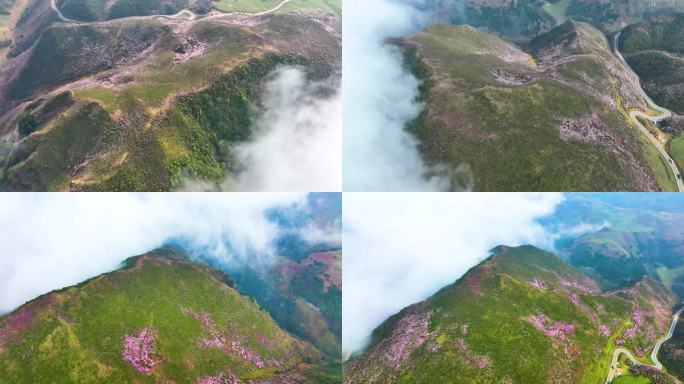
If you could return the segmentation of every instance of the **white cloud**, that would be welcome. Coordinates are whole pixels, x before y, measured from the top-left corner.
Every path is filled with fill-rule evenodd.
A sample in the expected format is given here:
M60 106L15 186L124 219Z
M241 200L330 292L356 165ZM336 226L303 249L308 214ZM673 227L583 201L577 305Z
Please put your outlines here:
M257 122L257 137L252 141L238 147L238 160L246 169L238 177L237 183L229 189L248 191L341 191L342 176L341 101L339 90L328 82L307 82L305 73L301 69L294 67L283 67L276 71L266 86L264 101L264 112ZM333 95L322 95L324 91L333 92Z
M181 236L193 246L201 247L213 257L228 262L268 263L275 252L271 242L278 235L279 228L265 217L265 211L272 207L304 203L305 194L242 193L220 194L197 193L157 194L4 194L0 199L0 302L0 313L6 312L39 295L62 287L75 284L95 275L115 269L121 261L128 257L146 252L164 244L167 240Z
M578 224L569 226L562 223L558 228L554 230L551 236L554 241L564 238L576 238L580 237L585 234L597 232L603 229L611 227L611 223L605 219L604 221L600 223L582 222Z
M423 175L434 171L424 164L417 150L415 138L404 130L406 123L418 116L422 106L414 101L418 93L419 81L402 67L402 56L396 48L385 43L387 38L411 34L422 28L427 18L411 6L390 0L345 0L343 4L343 30L354 32L345 34L343 48L343 116L344 120L343 137L343 182L345 191L435 191L449 189L449 180L438 176L427 179Z
M563 198L561 194L483 193L456 194L452 193L387 193L377 194L344 193L343 240L344 245L343 272L343 351L346 356L364 346L372 330L388 317L403 308L426 298L444 286L453 282L469 269L488 256L488 250L499 244L511 245L534 244L550 249L554 236L546 232L536 219L552 213L555 207Z
M329 226L321 226L311 222L308 223L298 230L299 234L303 240L310 244L319 244L324 243L336 246L341 246L341 222L336 222Z

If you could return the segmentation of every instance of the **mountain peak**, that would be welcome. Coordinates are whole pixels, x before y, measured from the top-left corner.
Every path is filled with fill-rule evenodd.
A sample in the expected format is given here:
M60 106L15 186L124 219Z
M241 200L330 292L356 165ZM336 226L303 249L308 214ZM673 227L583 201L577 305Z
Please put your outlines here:
M618 344L628 346L643 356L643 346L652 344L657 336L665 331L672 297L660 295L646 282L644 287L638 285L631 296L600 292L595 282L553 254L530 245L513 247L502 245L494 247L492 256L470 270L461 279L424 301L408 307L391 317L374 332L372 345L362 354L354 357L345 366L345 383L447 383L449 378L458 377L460 382L508 382L559 382L568 383L587 382L591 371L584 368L601 358L605 346L612 337ZM624 324L634 320L633 326L625 330Z
M98 276L78 285L52 292L23 306L0 320L0 377L11 382L50 382L57 378L79 377L81 382L139 382L149 375L162 382L225 382L224 378L257 379L254 383L304 381L312 368L322 363L323 356L309 344L297 339L281 329L269 314L260 309L253 299L242 295L225 283L221 273L204 265L193 263L179 249L164 247L127 260L122 269Z
M540 59L551 60L560 57L587 54L594 54L600 56L611 55L609 43L601 31L587 23L570 20L547 32L536 37L528 45L533 54Z

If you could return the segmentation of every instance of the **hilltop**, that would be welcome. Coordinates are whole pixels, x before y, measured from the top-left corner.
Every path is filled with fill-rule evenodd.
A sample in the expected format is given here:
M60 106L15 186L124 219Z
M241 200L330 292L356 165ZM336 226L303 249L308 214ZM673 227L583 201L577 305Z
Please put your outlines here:
M407 65L423 82L419 101L426 103L425 111L408 128L420 141L419 149L428 164L445 164L450 170L452 189L471 188L478 191L553 191L668 190L674 188L674 180L665 163L651 143L628 122L627 111L632 108L645 108L635 80L613 54L604 33L586 23L569 21L530 41L523 49L496 36L468 26L437 25L397 42L405 49Z
M648 349L667 329L676 298L665 286L649 278L643 278L618 290L604 292L598 283L557 256L531 246L510 247L500 246L492 250L492 255L453 283L426 300L408 307L388 319L374 331L370 344L365 351L352 357L344 369L345 383L448 383L458 376L458 382L477 383L604 383L614 350L618 345L633 350L640 360L648 361Z
M9 60L0 70L0 142L0 190L93 190L164 191L184 188L188 180L214 185L230 183L241 169L235 158L235 146L253 138L255 121L261 110L265 82L273 71L283 66L294 66L304 70L308 82L319 81L336 87L341 69L341 40L338 18L315 13L289 12L257 16L240 14L216 15L190 20L183 17L140 16L90 23L50 24L31 47Z
M295 338L277 326L273 319L249 298L238 293L231 278L220 271L192 262L183 254L173 249L166 248L128 259L121 269L95 277L80 284L43 295L0 318L0 376L14 383L54 382L111 383L183 382L187 383L236 382L263 383L280 382L297 383L316 383L327 382L322 376L324 360L321 354L310 344Z

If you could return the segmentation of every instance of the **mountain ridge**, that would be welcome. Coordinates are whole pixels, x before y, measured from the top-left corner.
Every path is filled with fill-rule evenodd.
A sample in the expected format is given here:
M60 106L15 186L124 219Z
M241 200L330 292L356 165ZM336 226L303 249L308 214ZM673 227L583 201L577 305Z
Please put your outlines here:
M612 355L611 345L622 345L636 351L637 355L646 358L647 347L667 327L671 308L677 299L665 287L652 280L637 281L634 286L611 292L602 292L597 283L555 255L532 246L509 247L501 246L492 249L492 255L467 272L455 282L446 286L424 301L411 305L389 318L373 332L371 343L363 352L355 354L344 366L345 383L448 383L451 376L470 383L503 382L596 383L605 380Z
M327 382L324 356L311 345L284 332L265 311L261 310L252 299L241 295L231 286L232 280L225 273L195 262L176 248L164 248L127 259L119 270L99 275L76 285L51 292L28 302L9 314L0 317L0 374L16 383L53 382L130 382L141 383L168 380L199 383L244 381L254 383L289 382L296 383Z
M422 82L418 100L426 105L420 116L406 128L418 138L420 151L427 164L447 166L453 190L544 191L658 190L674 188L674 180L657 151L628 121L626 110L645 106L633 77L612 53L607 40L600 31L586 23L568 22L532 40L527 51L494 35L463 25L436 25L398 42L405 52L407 66Z

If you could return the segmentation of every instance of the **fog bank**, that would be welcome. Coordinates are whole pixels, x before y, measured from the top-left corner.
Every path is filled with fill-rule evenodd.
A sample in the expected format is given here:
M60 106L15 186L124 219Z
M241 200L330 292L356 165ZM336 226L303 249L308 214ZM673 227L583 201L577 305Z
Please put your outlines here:
M449 179L424 164L418 151L416 139L404 129L406 124L418 116L423 106L415 101L418 94L418 80L404 69L401 52L385 40L389 38L412 34L423 28L430 19L408 3L389 0L345 0L343 4L343 27L345 31L354 31L344 35L343 54L343 179L345 191L441 191L449 188Z
M343 197L344 214L343 227L344 258L343 263L343 354L347 356L365 345L372 331L388 317L409 305L425 299L444 286L453 282L469 269L487 257L491 248L499 244L511 245L534 244L548 249L552 247L555 234L549 233L537 222L538 218L551 214L563 198L560 194L488 193L432 193L419 195L407 193L377 194L345 193Z
M117 193L77 194L4 194L0 200L0 298L0 313L4 313L41 294L80 282L96 275L116 269L124 259L159 247L171 240L181 240L186 246L200 250L211 259L219 260L226 264L245 263L252 265L268 265L276 254L274 241L280 233L280 227L268 218L267 212L275 207L293 207L306 210L306 194L194 194L121 194Z

